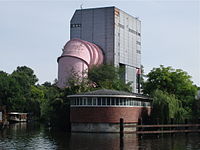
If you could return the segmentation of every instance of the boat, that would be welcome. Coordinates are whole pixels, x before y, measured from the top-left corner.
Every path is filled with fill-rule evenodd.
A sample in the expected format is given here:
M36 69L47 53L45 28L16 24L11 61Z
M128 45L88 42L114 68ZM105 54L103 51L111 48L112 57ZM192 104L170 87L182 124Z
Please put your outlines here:
M13 112L9 112L8 115L8 121L11 122L26 122L27 120L27 113Z

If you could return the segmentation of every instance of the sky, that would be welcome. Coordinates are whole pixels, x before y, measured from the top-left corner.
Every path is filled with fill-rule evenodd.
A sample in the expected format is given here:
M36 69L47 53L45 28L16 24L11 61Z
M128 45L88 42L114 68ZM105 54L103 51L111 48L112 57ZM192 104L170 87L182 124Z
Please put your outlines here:
M139 17L142 23L142 29L141 33L142 41L142 64L144 67L145 73L147 73L154 68L162 65L167 66L171 66L176 69L182 69L192 76L192 80L196 85L200 86L200 1L187 0L183 1L179 0L175 1L170 0L166 1L159 0L155 1L150 0L134 1L123 0L119 1L113 0L106 1L102 0L76 0L72 1L66 0L58 1L60 0L25 0L18 1L16 0L0 0L0 69L8 73L12 73L18 66L27 66L33 69L40 82L38 83L43 83L46 81L53 82L57 77L58 68L57 59L62 54L62 48L69 39L70 31L70 20L76 9L80 9L80 4L84 8L115 6L135 17Z

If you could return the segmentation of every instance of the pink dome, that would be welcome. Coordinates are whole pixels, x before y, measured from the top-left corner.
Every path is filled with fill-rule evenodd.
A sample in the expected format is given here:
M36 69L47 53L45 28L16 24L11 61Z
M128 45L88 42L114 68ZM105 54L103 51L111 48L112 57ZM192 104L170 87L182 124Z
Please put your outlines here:
M75 73L79 75L79 76L83 76L83 72L89 70L87 69L91 67L94 65L99 65L103 63L103 54L101 49L96 45L92 43L78 39L73 39L69 41L68 41L64 47L62 55L58 58L58 85L61 89L62 88L66 85L69 78L71 77L72 73Z

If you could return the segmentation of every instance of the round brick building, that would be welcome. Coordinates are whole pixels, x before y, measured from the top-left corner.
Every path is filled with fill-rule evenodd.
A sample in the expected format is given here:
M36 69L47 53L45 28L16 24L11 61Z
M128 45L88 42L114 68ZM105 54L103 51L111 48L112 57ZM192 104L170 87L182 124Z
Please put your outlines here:
M70 111L71 131L74 132L119 132L119 126L120 118L123 118L125 124L138 124L138 119L149 115L151 110L151 106L150 99L140 94L130 93L121 91L102 89L98 90L79 94L67 96L70 98ZM135 130L133 129L129 129L129 130Z

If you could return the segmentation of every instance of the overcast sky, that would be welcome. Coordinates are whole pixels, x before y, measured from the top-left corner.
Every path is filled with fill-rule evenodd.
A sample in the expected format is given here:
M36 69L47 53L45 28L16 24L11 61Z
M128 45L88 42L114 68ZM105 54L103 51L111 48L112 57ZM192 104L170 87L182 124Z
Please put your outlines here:
M27 0L23 1L8 0L4 1L0 0L0 69L10 74L17 66L21 66L25 65L33 69L39 80L39 84L48 81L52 82L57 76L57 71L58 67L57 62L57 57L61 56L62 48L69 39L69 27L70 20L75 10L80 8L80 6L83 2L83 8L101 7L110 6L115 6L132 15L139 18L142 22L142 63L147 74L153 67L159 67L159 65L169 66L186 71L191 76L194 83L200 86L200 1L194 1L190 0L186 1L152 1L148 0L142 1L116 1L112 0L108 1L101 0L91 1L92 0L70 1L65 0L61 1L52 0L34 1Z

